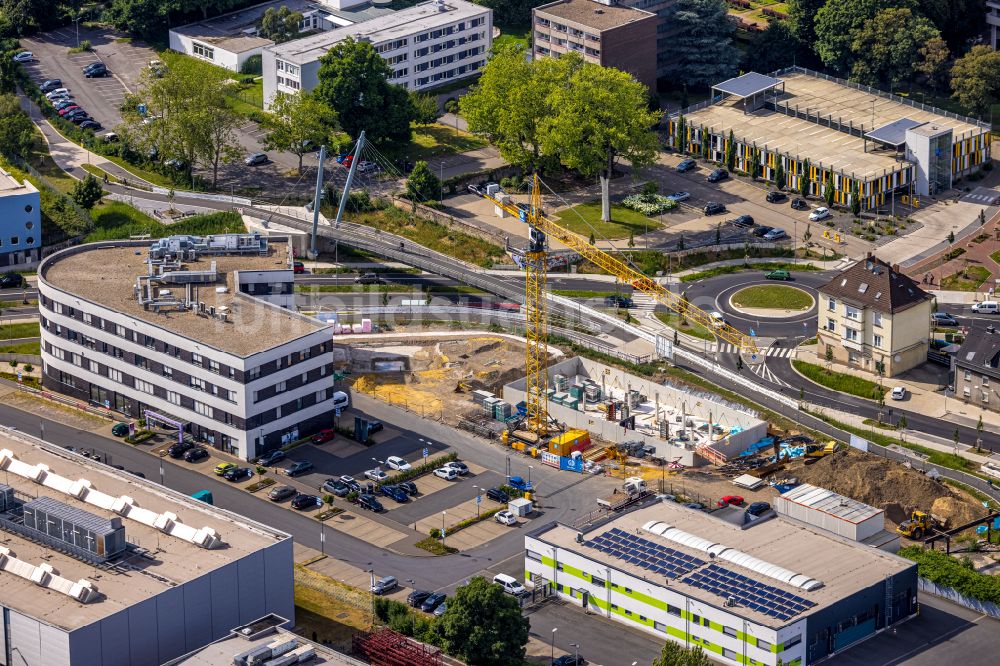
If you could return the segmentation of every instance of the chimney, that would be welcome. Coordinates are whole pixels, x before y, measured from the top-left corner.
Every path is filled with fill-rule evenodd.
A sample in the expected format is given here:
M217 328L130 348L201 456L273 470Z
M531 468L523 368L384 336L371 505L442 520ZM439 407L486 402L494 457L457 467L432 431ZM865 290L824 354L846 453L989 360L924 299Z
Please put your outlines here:
M899 273L900 271L900 267L898 263L892 265L892 271L896 273Z
M870 259L873 257L873 253L870 251L868 251L867 254L867 258Z

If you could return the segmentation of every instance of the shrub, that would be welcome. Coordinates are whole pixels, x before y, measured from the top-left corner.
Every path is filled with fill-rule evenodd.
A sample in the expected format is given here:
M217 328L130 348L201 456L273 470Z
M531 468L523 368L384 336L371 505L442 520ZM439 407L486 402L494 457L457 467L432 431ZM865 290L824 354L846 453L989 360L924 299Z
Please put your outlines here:
M658 194L659 190L659 185L654 181L647 181L643 186L641 192L644 195L653 195Z
M669 211L677 207L677 202L664 196L657 194L644 194L631 195L622 200L622 204L624 207L648 216L657 215L663 212Z
M262 55L252 55L243 64L240 71L242 74L251 75L262 75ZM253 79L251 76L249 83L253 83Z
M976 572L968 566L944 553L932 550L926 550L919 546L911 546L898 551L900 555L916 562L918 566L918 575L939 585L952 588L964 595L985 602L1000 603L1000 578Z
M25 372L29 373L33 372L34 368L32 364L28 363L23 368Z
M446 463L457 460L458 456L456 452L451 452L441 458L418 465L412 466L410 470L399 472L386 482L389 485L410 480L431 472ZM379 484L380 486L386 484Z
M478 516L465 519L446 528L446 534L450 535L467 527L491 518L500 511L504 510L505 507L497 507L483 512ZM430 536L436 539L441 537L441 532L440 528L432 528L430 531Z

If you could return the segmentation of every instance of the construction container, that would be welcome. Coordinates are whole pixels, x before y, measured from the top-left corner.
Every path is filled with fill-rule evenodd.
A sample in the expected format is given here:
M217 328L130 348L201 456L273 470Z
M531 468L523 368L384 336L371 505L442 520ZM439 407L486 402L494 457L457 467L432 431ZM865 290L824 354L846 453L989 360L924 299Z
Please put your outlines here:
M471 393L471 398L474 403L480 406L482 406L485 400L489 398L495 397L493 393L483 390L476 390Z
M508 510L518 516L523 517L529 515L533 510L533 504L529 499L521 498L518 498L508 501Z
M568 387L568 380L566 376L560 374L556 374L553 378L553 385L558 392L565 392Z
M511 405L505 401L501 400L493 405L493 419L501 421L505 420L511 416L513 410Z
M549 452L562 457L570 457L573 452L581 452L587 448L591 442L589 431L578 429L573 429L555 436L549 440Z
M361 322L362 333L372 333L372 320L368 318L363 318Z
M562 392L558 392L552 396L552 401L558 404L563 404L569 397L568 393Z
M574 386L570 388L569 393L571 397L579 399L583 397L584 393L584 388L581 386Z

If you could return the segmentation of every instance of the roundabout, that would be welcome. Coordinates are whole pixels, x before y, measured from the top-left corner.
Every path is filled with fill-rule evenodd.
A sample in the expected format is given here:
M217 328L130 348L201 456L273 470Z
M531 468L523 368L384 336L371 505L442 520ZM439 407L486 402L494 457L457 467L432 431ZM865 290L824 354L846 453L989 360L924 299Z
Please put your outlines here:
M751 316L768 319L789 318L809 311L815 306L815 299L806 291L800 288L786 285L766 284L743 287L729 297L728 305L735 311Z

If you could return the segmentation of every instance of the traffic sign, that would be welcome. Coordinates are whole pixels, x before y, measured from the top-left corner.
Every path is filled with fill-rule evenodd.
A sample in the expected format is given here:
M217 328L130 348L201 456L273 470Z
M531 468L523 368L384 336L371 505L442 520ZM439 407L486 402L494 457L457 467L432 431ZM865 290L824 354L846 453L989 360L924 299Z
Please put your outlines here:
M482 499L481 495L478 495L477 493L476 501L477 505L480 505L481 503L481 499Z
M424 447L422 453L424 458L426 458L427 457L429 453L429 449L426 447Z
M341 416L342 410L341 408L336 408L335 411L335 416L337 417Z

